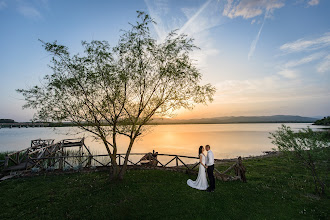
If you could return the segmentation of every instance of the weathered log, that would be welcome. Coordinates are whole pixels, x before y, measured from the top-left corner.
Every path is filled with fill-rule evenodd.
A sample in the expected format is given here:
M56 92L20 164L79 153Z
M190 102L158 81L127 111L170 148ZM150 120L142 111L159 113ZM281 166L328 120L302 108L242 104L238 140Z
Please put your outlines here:
M158 154L158 152L154 152L153 150L153 153L150 152L144 155L140 160L141 165L153 166L157 166L158 162L157 158Z
M221 173L221 172L216 169L214 170L216 171L215 176L218 179L224 181L241 180L241 181L246 182L246 177L245 175L246 169L243 165L242 162L242 158L239 156L236 163L229 167L228 169ZM234 169L235 173L235 176L231 176L226 174L228 172L233 169Z
M246 182L247 182L245 174L246 173L246 169L244 165L242 163L242 159L239 155L238 160L235 166L235 168L234 166L236 176L240 177L241 181Z

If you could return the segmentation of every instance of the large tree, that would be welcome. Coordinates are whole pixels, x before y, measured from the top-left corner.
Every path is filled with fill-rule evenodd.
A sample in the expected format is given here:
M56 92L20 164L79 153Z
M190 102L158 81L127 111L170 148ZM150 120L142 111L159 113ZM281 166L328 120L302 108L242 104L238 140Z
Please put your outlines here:
M26 104L22 107L37 109L36 120L47 121L70 121L83 130L90 132L96 137L102 140L111 160L111 178L123 178L126 171L129 156L135 141L143 131L147 123L154 117L160 117L168 115L181 108L193 108L194 104L211 102L216 89L209 84L200 86L201 74L188 54L196 47L191 39L184 34L179 35L173 30L164 41L159 42L151 36L149 27L154 21L146 14L138 11L138 21L120 36L118 45L111 48L107 41L100 41L82 42L84 49L84 54L71 56L67 47L54 43L42 42L45 50L52 55L52 63L51 67L53 74L45 76L42 84L28 89L22 89L16 90L25 96ZM115 160L118 148L117 139L121 134L130 138L123 166L119 167Z

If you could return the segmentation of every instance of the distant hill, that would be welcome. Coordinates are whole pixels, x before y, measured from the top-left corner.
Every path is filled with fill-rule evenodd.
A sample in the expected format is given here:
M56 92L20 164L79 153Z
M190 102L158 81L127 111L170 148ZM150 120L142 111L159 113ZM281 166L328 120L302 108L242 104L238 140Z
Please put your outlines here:
M155 119L149 124L218 124L241 123L310 123L314 122L319 119L317 118L305 117L300 116L284 115L275 115L271 116L240 116L218 117L211 118L191 119L186 120L170 119Z

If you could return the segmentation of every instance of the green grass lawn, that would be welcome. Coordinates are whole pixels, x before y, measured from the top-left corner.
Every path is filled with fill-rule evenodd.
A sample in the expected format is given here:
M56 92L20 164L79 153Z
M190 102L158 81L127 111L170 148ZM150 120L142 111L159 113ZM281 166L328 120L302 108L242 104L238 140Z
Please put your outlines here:
M307 171L292 163L288 163L282 156L262 159L256 159L244 161L247 171L247 183L216 181L216 192L210 193L189 188L186 184L188 178L196 179L196 176L175 172L159 170L129 170L123 181L119 182L109 182L107 172L76 173L71 174L49 175L8 180L0 183L0 219L329 219L330 215L329 189L327 189L327 195L321 198L314 195L311 179L306 176ZM322 176L329 186L328 165L322 172ZM218 170L225 170L231 163L217 166Z

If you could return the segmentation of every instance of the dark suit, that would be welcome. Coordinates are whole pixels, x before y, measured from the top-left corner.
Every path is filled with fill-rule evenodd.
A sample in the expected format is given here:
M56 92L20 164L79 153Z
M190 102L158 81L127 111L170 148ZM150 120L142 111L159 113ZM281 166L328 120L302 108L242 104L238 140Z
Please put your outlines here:
M208 189L210 191L214 191L215 189L215 180L213 172L214 170L214 156L212 151L210 149L207 153L207 160L206 165L208 166L207 170L210 186Z
M215 191L215 180L213 172L214 170L214 165L210 166L208 166L207 171L210 184L209 190L213 191L214 189Z

